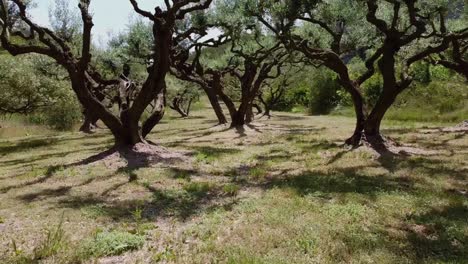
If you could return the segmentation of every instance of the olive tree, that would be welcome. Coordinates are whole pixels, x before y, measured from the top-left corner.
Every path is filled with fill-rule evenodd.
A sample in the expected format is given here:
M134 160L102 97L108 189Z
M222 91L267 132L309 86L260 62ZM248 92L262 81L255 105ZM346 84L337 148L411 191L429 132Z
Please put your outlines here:
M146 142L144 138L152 129L159 120L156 113L153 114L140 125L140 120L144 112L165 87L165 77L169 70L171 52L174 34L174 27L177 21L183 19L192 12L209 7L211 0L199 0L165 1L163 6L156 6L153 12L142 10L136 0L129 0L136 12L152 23L152 31L154 38L151 59L155 62L148 70L148 75L146 79L132 104L122 107L118 115L113 114L93 93L87 84L87 80L95 78L90 67L92 56L91 43L93 23L93 18L89 12L90 0L79 0L79 7L82 23L81 43L80 53L73 52L72 48L67 44L66 40L49 28L34 23L28 13L28 4L21 0L0 0L0 14L1 32L0 39L2 47L14 56L31 53L41 54L49 57L65 68L69 76L72 88L83 107L92 112L110 129L114 137L116 145L123 146L132 146L136 144ZM21 44L12 40L12 36L16 36L24 40ZM11 20L19 16L19 22Z

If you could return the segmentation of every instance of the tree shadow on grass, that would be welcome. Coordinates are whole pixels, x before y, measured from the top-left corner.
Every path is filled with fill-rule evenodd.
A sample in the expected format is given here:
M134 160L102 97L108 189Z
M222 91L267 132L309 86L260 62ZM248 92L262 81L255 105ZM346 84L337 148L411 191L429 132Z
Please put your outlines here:
M443 261L453 263L465 263L468 259L468 237L466 233L466 227L468 219L468 207L461 202L457 202L441 208L433 208L427 212L411 216L404 221L411 224L405 227L407 232L406 235L407 241L409 241L411 250L415 253L417 260L424 260L428 262L438 262Z
M195 192L173 189L162 190L145 184L145 188L152 194L152 198L148 201L137 200L133 199L123 200L116 200L118 199L109 200L104 196L85 197L79 196L71 196L60 200L57 205L60 208L68 208L86 210L89 208L99 207L99 216L108 217L119 222L131 222L135 221L133 213L137 210L141 210L143 218L147 221L155 221L159 219L174 218L180 221L185 221L208 210L213 210L217 208L230 208L237 201L234 199L226 199L214 192Z
M440 208L432 208L418 214L408 215L401 219L398 224L387 226L375 226L369 231L363 233L366 234L374 234L369 238L363 235L356 236L355 234L342 234L338 239L351 243L354 251L377 252L381 250L390 251L397 256L404 256L407 260L401 262L416 263L465 263L468 258L468 237L465 232L468 216L468 207L461 202L456 202ZM377 235L378 239L374 239Z
M294 190L297 194L302 196L309 195L317 195L323 198L331 199L334 194L340 194L353 193L365 195L374 200L379 194L396 191L403 192L410 192L415 191L415 182L402 177L390 177L386 175L369 176L358 173L359 167L353 168L348 168L336 169L329 173L316 172L312 171L307 171L298 175L292 175L268 180L259 186L267 189L274 188L285 188Z
M0 188L0 193L5 193L13 189L17 189L22 188L29 186L46 182L49 179L54 176L55 173L59 171L64 169L64 166L51 166L46 169L45 173L42 177L38 177L38 178L31 181L25 182L15 185L11 185L6 187Z
M18 196L19 199L23 201L28 203L40 200L44 200L48 197L56 197L63 196L69 193L70 191L73 187L71 186L63 186L65 187L61 187L53 189L48 189L42 190L38 192L30 193Z
M55 145L59 142L58 138L53 137L51 138L27 139L19 141L19 142L13 145L8 144L4 146L0 146L0 156L4 156L8 154L13 153L21 152L38 148Z
M219 197L217 194L206 192L196 192L173 190L160 190L147 185L148 192L149 190L153 196L152 202L146 204L143 212L145 217L150 220L154 220L159 217L174 217L179 220L184 221L193 216L202 212L204 207L210 204L214 200L218 200L216 204L220 205Z
M91 177L77 184L67 186L63 186L56 188L48 188L33 192L17 196L17 198L25 202L31 202L44 200L48 198L55 198L64 196L69 195L70 191L74 188L85 186L90 184L93 182L106 180L113 177L115 174L111 173L103 177Z
M100 133L91 136L87 135L82 135L70 137L58 136L53 137L29 138L21 140L16 143L12 143L11 141L1 142L0 145L0 157L8 154L13 153L23 152L36 149L45 147L49 147L63 143L68 143L74 141L82 140L86 138L96 139L110 136L106 133Z
M61 165L50 166L45 170L44 175L33 180L0 188L0 193L5 193L13 189L18 189L37 184L43 183L53 177L56 172L65 170L70 168L84 166L99 162L109 158L116 158L111 162L118 162L120 161L126 164L117 168L117 173L126 173L129 177L129 181L133 181L137 179L137 175L135 171L141 168L149 167L153 164L160 162L164 162L166 164L170 164L182 160L181 155L172 157L171 156L165 157L164 155L158 156L165 151L163 150L159 153L150 150L146 152L144 151L112 148L77 162Z
M201 159L209 161L213 161L220 158L224 156L229 156L237 154L241 152L241 149L231 148L214 147L208 146L188 146L187 148L195 151L197 159Z
M446 160L435 158L430 158L422 156L412 157L399 156L391 155L384 155L379 157L377 161L385 168L391 172L394 172L400 169L420 170L426 175L430 177L446 177L458 180L468 180L468 168L457 168L450 164Z
M29 156L24 158L2 161L2 165L9 167L21 165L22 167L26 167L33 166L38 162L43 162L41 161L52 159L65 157L71 154L76 154L77 150L71 150L69 151L63 151L51 153L40 155ZM84 149L80 149L80 151L85 152L89 152L102 151L103 149L107 149L107 148L103 146L99 146L99 147L88 148ZM0 177L0 179L4 178L8 178L8 176L4 177Z

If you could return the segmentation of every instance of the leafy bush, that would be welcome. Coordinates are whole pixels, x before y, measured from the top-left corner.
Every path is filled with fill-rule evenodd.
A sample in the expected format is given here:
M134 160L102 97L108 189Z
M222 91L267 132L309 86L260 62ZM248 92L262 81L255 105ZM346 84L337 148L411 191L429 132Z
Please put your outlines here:
M0 106L0 113L16 112L22 114L28 114L31 122L36 124L47 125L59 130L69 130L81 119L81 109L70 88L70 84L66 81L60 80L56 77L50 76L44 73L48 68L40 63L47 63L40 59L35 55L31 55L13 59L11 56L2 55L0 58L3 61L0 65Z
M82 117L81 108L74 98L70 98L70 101L61 100L59 101L51 107L46 109L45 114L46 121L48 125L58 130L71 130L77 122L79 122Z
M376 104L379 97L382 92L383 86L383 80L381 75L380 74L376 74L373 76L362 85L363 93L365 100L369 105L373 107Z
M310 114L317 115L329 114L333 108L337 105L338 101L338 96L337 91L341 88L334 76L334 74L329 71L325 70L319 70L314 74L314 79L311 86L309 109Z
M26 56L17 59L6 55L0 55L0 114L9 113L29 114L35 111L51 105L61 96L61 90L58 83L53 81L36 71L34 65L35 56Z
M457 122L463 121L468 115L468 106L466 103L468 99L468 95L465 83L449 82L432 82L428 85L420 84L415 84L398 97L396 103L390 110L387 116L388 119L407 121L434 121Z
M135 235L127 232L113 231L111 232L98 232L93 239L86 241L85 242L82 249L82 254L86 256L98 257L111 256L121 255L125 252L140 249L143 245L145 241L144 236L139 235Z
M446 68L442 66L432 66L430 69L430 73L433 80L442 81L449 81L453 78L454 74L453 72Z
M419 62L414 64L412 68L412 74L415 81L426 84L430 83L432 78L431 73L431 66L429 63L422 61Z
M384 119L403 121L436 122L460 122L466 119L468 115L468 92L466 89L466 84L462 82L433 81L429 84L415 83L398 97L395 103L389 110ZM332 115L354 116L354 111L351 106L341 106L334 109Z

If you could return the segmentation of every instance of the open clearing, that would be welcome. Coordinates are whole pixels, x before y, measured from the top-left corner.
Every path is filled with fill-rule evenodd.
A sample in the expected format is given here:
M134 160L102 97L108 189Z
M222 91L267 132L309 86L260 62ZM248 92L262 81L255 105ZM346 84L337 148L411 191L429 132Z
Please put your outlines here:
M164 159L164 164L139 162L132 164L110 158L95 162L86 159L109 149L112 143L112 137L103 129L91 136L78 133L24 137L0 141L0 263L38 263L31 260L35 257L45 263L154 263L158 262L169 263L468 263L468 140L466 131L437 129L441 125L429 124L386 123L384 133L399 142L425 150L424 155L378 155L364 148L350 150L340 145L353 131L353 119L342 117L311 117L295 114L278 113L270 120L262 120L243 131L227 130L223 127L213 127L215 120L211 112L207 109L195 112L190 119L167 118L149 138L170 150L179 150L184 158ZM122 241L121 245L111 246L105 241ZM97 252L104 248L109 245L109 252Z

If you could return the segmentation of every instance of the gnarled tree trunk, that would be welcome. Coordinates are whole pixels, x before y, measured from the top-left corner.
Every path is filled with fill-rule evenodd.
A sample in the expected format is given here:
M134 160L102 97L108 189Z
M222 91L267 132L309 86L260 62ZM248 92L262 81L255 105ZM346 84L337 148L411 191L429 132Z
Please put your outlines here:
M144 138L146 138L155 126L161 121L164 116L165 112L166 98L166 89L163 89L158 95L156 100L155 101L155 106L152 114L145 122L142 127L142 134Z
M227 120L225 114L224 116L223 110L219 102L218 98L216 94L212 89L208 88L204 88L205 93L206 93L213 110L215 113L219 124L227 124Z
M81 132L88 133L92 133L93 131L97 126L97 124L96 124L99 119L89 111L85 110L84 109L83 114L84 118L83 123L80 128L79 131Z

